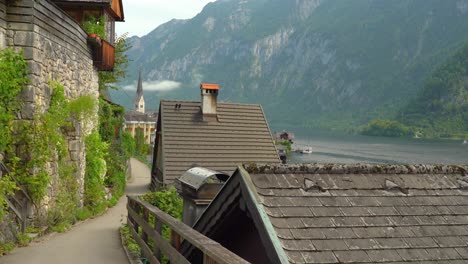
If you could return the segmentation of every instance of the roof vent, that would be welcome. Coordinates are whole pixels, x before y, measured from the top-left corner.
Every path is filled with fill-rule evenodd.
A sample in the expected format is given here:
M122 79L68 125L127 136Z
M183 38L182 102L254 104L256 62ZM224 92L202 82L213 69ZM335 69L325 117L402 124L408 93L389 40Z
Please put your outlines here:
M386 191L391 191L395 192L396 191L400 192L404 194L408 194L408 190L404 188L403 188L394 182L387 179L385 181L385 185L384 187Z
M311 180L306 178L305 180L304 178L304 190L308 192L311 191L327 192L326 191L326 190L318 184Z

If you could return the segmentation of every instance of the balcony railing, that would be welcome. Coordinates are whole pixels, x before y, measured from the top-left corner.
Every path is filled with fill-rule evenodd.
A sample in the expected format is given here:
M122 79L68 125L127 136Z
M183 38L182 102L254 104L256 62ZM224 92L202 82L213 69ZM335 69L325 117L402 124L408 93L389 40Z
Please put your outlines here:
M99 71L113 71L114 67L115 57L115 48L107 41L103 39L87 38L92 47L93 53L93 61L95 65Z
M203 256L202 264L248 264L248 262L233 253L215 241L214 241L167 214L159 209L146 202L141 200L136 196L128 196L128 202L127 206L128 212L128 225L134 238L140 247L145 258L152 264L161 264L162 256L166 256L170 263L190 263L180 251L182 242L186 241L202 252ZM171 237L170 242L162 237L162 225L167 226L171 232Z

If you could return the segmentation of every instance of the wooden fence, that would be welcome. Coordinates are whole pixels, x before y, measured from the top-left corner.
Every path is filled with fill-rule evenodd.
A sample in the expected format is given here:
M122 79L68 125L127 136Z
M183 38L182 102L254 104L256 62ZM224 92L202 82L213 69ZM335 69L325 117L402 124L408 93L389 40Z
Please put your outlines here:
M136 196L128 196L128 202L127 206L128 212L128 225L134 238L139 245L145 258L152 264L161 263L162 255L166 256L170 263L191 263L180 253L182 242L187 242L202 252L203 256L203 264L243 264L248 262L228 250L221 245L167 214L156 207L146 202L141 200ZM162 225L166 225L170 230L171 237L170 242L162 237Z
M20 228L21 232L25 232L27 225L27 218L29 215L29 207L32 202L31 198L29 196L26 191L19 183L15 178L10 175L10 172L3 162L0 159L0 178L7 177L11 180L15 182L15 183L18 188L13 195L8 195L7 200L7 204L9 208L17 217L20 222Z

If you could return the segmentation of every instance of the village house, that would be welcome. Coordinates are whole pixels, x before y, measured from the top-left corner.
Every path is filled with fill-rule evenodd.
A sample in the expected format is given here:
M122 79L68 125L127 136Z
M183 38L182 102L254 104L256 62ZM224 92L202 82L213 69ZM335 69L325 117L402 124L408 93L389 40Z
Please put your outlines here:
M138 131L142 132L146 144L154 144L156 129L156 125L158 113L153 111L145 111L145 102L143 90L141 70L140 68L136 95L134 103L134 110L128 111L124 114L124 130L132 135L134 138Z
M228 249L251 263L442 263L451 264L468 262L468 166L362 165L307 164L287 165L259 165L249 164L237 169L193 226L195 230L218 242ZM181 250L190 263L202 263L202 257L199 250L195 250L191 245L184 243Z
M267 163L280 163L280 161L264 114L261 105L249 104L221 103L217 101L219 85L202 83L200 86L201 102L187 101L176 101L162 100L160 103L156 138L154 150L151 185L153 189L172 183L190 168L198 166L204 167L230 175L236 168L237 164L258 162Z

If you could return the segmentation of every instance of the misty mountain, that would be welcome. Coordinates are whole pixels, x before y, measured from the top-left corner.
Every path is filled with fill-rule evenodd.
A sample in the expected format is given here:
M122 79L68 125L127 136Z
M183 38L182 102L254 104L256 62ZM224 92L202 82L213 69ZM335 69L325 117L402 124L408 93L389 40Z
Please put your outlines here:
M429 75L468 41L468 0L360 0L354 1L324 0L219 0L209 4L194 18L187 20L173 20L160 26L144 37L133 37L129 40L133 46L128 52L131 61L128 79L120 85L130 89L138 76L138 66L142 67L144 78L149 89L144 85L147 107L156 109L161 98L174 98L192 100L199 100L199 82L218 82L221 87L219 100L262 104L269 120L276 127L286 125L345 129L362 124L374 118L392 118L420 94ZM114 100L130 108L134 94L131 89L113 93Z

